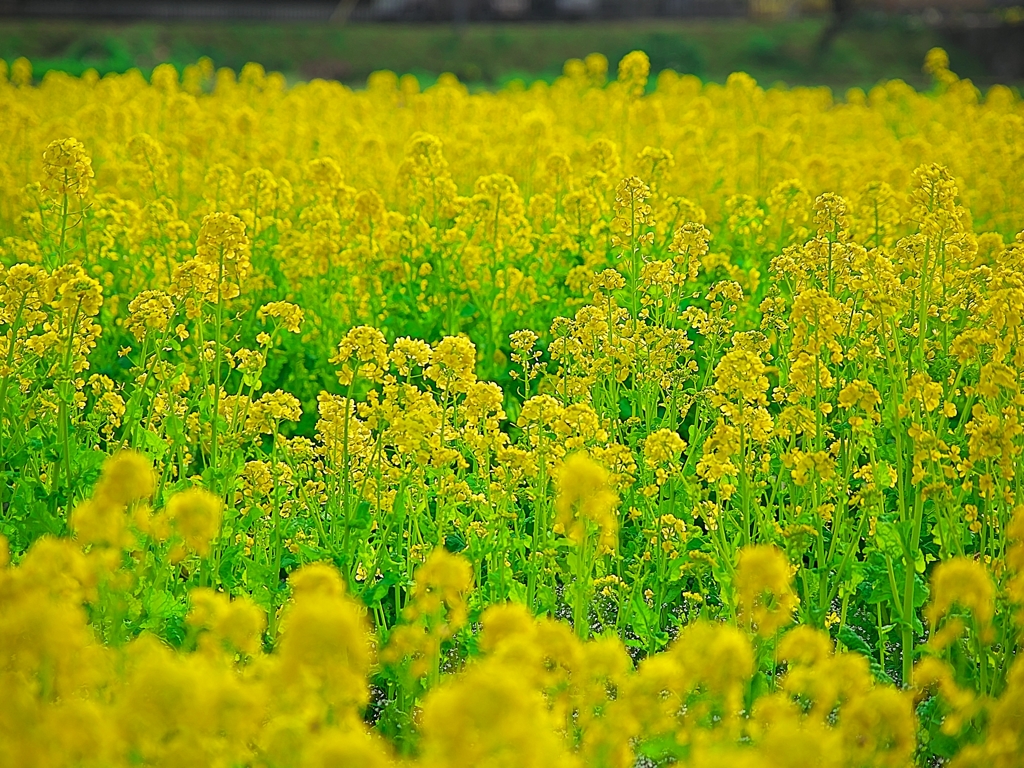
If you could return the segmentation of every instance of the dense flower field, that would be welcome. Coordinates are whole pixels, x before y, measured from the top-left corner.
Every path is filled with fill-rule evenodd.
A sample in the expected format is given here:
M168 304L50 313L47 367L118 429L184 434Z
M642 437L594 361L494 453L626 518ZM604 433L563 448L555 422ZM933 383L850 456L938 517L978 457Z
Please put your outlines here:
M27 60L0 66L0 764L44 766L629 766L673 763L694 766L1018 766L1024 745L1024 488L1018 471L1024 442L1024 102L1000 85L982 94L934 50L925 62L935 86L920 94L898 80L836 98L827 89L763 89L742 73L720 86L664 71L650 84L646 55L630 53L610 81L603 56L568 62L560 81L472 95L451 76L422 93L415 78L376 73L362 92L322 80L294 86L252 64L237 75L209 64L81 80L51 73L34 85Z

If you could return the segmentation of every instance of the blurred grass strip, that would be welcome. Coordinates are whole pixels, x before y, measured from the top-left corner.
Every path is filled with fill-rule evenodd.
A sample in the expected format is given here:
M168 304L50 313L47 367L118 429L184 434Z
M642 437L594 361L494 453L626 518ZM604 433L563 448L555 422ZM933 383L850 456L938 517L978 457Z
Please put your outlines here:
M173 24L30 21L0 21L0 57L9 61L22 55L32 59L37 77L52 69L78 75L92 67L104 74L137 67L147 74L158 63L168 61L180 67L206 55L218 65L238 69L248 61L256 61L295 80L322 76L360 85L371 71L382 69L417 74L426 84L448 70L465 82L482 87L500 85L516 78L551 80L560 73L564 59L601 51L614 63L629 50L642 49L649 54L654 72L666 67L721 82L733 71L747 71L765 85L780 81L795 85L870 86L881 80L899 78L921 87L926 82L919 65L929 48L946 43L939 32L908 19L864 19L840 35L829 52L819 61L815 54L824 19L810 18L762 24L744 20L711 20L468 25L459 29L446 25L359 24L336 25L236 23ZM990 83L979 60L953 47L950 51L953 68L982 85Z

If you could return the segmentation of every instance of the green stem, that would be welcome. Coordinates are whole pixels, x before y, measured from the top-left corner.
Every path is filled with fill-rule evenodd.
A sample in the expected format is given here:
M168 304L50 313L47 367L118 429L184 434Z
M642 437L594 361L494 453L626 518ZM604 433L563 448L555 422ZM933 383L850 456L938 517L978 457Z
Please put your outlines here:
M914 516L912 524L910 545L905 557L905 586L903 598L902 634L901 639L903 662L903 682L905 687L909 687L912 683L913 663L913 627L915 588L915 577L916 573L914 557L920 546L920 537L923 518L923 496L919 491L915 499Z
M62 195L61 216L61 227L58 251L58 266L63 266L64 262L68 212L68 197L66 192ZM66 184L67 180L68 172L65 170Z
M223 290L225 248L221 245L218 263L217 294L217 302L215 318L214 359L213 363L215 388L213 400L213 408L211 428L211 465L215 471L218 465L219 419L219 403L222 384L221 355L224 303Z
M273 489L272 519L273 525L273 569L271 575L271 608L268 620L268 635L272 643L276 640L279 603L281 595L280 573L283 554L283 547L281 527L281 514L280 487L277 456L278 430L278 425L275 421L272 436L271 466Z

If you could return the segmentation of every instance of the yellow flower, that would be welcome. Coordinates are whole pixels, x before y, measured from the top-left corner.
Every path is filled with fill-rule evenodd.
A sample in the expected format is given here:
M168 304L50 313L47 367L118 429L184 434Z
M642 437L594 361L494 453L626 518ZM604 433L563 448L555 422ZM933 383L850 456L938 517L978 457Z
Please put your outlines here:
M414 365L422 369L428 365L431 359L432 351L429 345L425 342L405 337L397 338L389 355L391 361L395 366L401 376L410 376Z
M649 245L653 240L653 234L645 231L653 222L652 207L646 202L651 196L650 187L636 175L622 179L616 190L615 203L615 217L612 223L612 228L615 233L611 244L632 247L638 245Z
M669 250L675 254L673 258L676 265L682 269L688 280L693 281L697 279L700 266L703 259L709 252L709 245L711 238L711 233L702 223L688 222L675 232Z
M209 268L215 286L219 286L220 294L225 299L233 298L239 295L239 284L247 278L251 270L249 247L250 243L245 233L245 224L236 216L225 213L212 213L204 217L196 243L196 259Z
M168 163L164 150L160 143L148 134L142 133L131 137L126 145L133 164L137 182L148 190L158 190L166 184L166 178Z
M587 535L587 525L593 525L598 529L600 546L607 551L613 551L617 548L618 534L618 522L616 512L619 500L614 491L609 486L608 472L584 453L576 453L565 460L558 474L557 494L555 499L556 521L574 542L581 545Z
M296 397L290 393L279 390L272 392L265 393L253 404L249 414L248 427L260 433L267 434L276 434L281 421L298 422L302 415L301 405Z
M447 336L433 347L429 364L424 372L427 378L435 382L442 391L465 393L475 381L476 347L468 338L461 336L455 337Z
M832 653L832 642L827 634L813 627L804 625L795 628L785 634L779 645L778 657L792 664L799 664L805 666L812 666L826 660Z
M466 622L466 594L473 586L473 574L471 565L465 558L451 554L443 549L434 549L416 572L413 593L413 601L410 606L409 617L414 619L419 616L435 614L443 609L447 611L448 632L454 632Z
M931 577L931 600L925 610L925 617L934 630L955 606L969 610L976 624L981 639L985 642L991 641L990 626L995 610L995 588L987 571L980 563L965 557L957 557L937 563ZM936 650L942 650L941 643Z
M496 768L541 768L570 768L577 765L558 730L558 722L546 704L542 693L531 686L527 677L514 667L496 662L481 662L470 668L465 676L451 680L428 696L423 705L421 746L424 762L440 766L492 766Z
M226 595L207 588L193 588L189 594L190 609L185 621L190 625L206 632L201 639L201 647L210 652L216 653L221 651L236 652L252 656L260 650L261 638L266 622L264 613L246 595L232 600Z
M174 304L170 296L162 291L154 290L146 290L137 295L128 305L129 316L125 324L126 329L140 342L144 339L148 331L153 330L162 333L167 330L174 315Z
M301 567L290 579L296 586L293 601L286 606L281 622L281 633L278 649L279 677L276 682L286 696L299 694L298 701L312 703L318 699L334 709L334 718L347 724L370 699L366 678L373 656L364 611L351 599L341 594L340 575L325 576L324 569L333 570L323 565ZM317 568L315 575L306 573L309 568Z
M332 729L311 739L303 764L312 768L334 768L338 766L360 766L360 768L391 768L394 764L388 750L381 740L360 730L350 729L339 731Z
M219 535L222 512L222 501L207 490L199 488L193 488L174 494L167 503L167 512L176 529L188 547L204 558L210 554L213 541Z
M650 72L650 62L647 54L642 51L633 51L625 56L618 64L618 82L623 88L628 97L637 98L643 94Z
M340 367L338 371L339 382L344 385L350 385L357 374L373 382L382 383L389 366L388 347L383 334L377 329L367 326L359 326L349 330L338 346L337 352L330 359L331 363Z
M345 583L337 569L325 563L311 563L297 570L289 579L289 584L295 596L318 595L339 598L346 594Z
M121 546L127 543L126 533L127 517L125 512L127 505L151 496L155 487L155 479L150 462L140 454L130 451L123 451L107 459L91 498L78 505L72 513L69 523L77 538L84 544Z
M660 429L649 434L644 441L644 459L647 466L652 468L676 461L687 447L686 443L674 430Z
M94 174L90 160L82 143L74 138L52 141L43 153L44 178L43 189L55 199L65 195L83 198L87 195Z
M872 420L878 422L881 418L877 411L877 407L881 404L881 398L874 386L865 380L857 379L847 385L839 392L838 403L841 408L846 409L858 408L868 414Z
M267 303L261 306L257 313L257 317L262 320L268 317L277 318L285 329L293 333L299 333L304 317L303 310L298 306L289 302L279 301Z
M794 613L799 605L799 600L792 588L792 576L789 564L784 554L774 547L765 545L748 545L740 550L734 585L737 592L739 616L763 637L769 637L778 630L792 622Z
M757 352L744 349L733 349L726 353L715 367L715 389L729 399L750 404L763 405L767 403L766 394L769 384L766 374L767 369Z

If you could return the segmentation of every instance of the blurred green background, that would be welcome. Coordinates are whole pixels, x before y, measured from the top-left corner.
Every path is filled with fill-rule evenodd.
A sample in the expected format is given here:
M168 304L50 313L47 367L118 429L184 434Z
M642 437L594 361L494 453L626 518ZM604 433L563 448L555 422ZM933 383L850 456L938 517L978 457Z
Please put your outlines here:
M762 84L827 85L835 88L868 87L883 79L901 78L919 87L928 83L920 68L926 51L939 44L949 50L953 69L983 87L995 81L979 58L915 16L861 16L843 30L823 54L818 44L828 17L821 16L767 22L744 19L663 20L565 23L393 24L240 23L236 22L175 23L0 20L0 57L9 62L22 55L32 60L37 79L50 69L77 74L93 67L102 74L137 67L147 74L158 63L168 61L180 67L208 55L216 65L238 69L248 61L256 61L294 81L316 77L333 78L358 86L376 69L416 74L426 84L448 70L473 87L495 87L514 79L554 79L567 58L598 52L607 55L613 66L628 50L643 49L650 55L653 71L669 68L721 82L733 71L746 70Z

